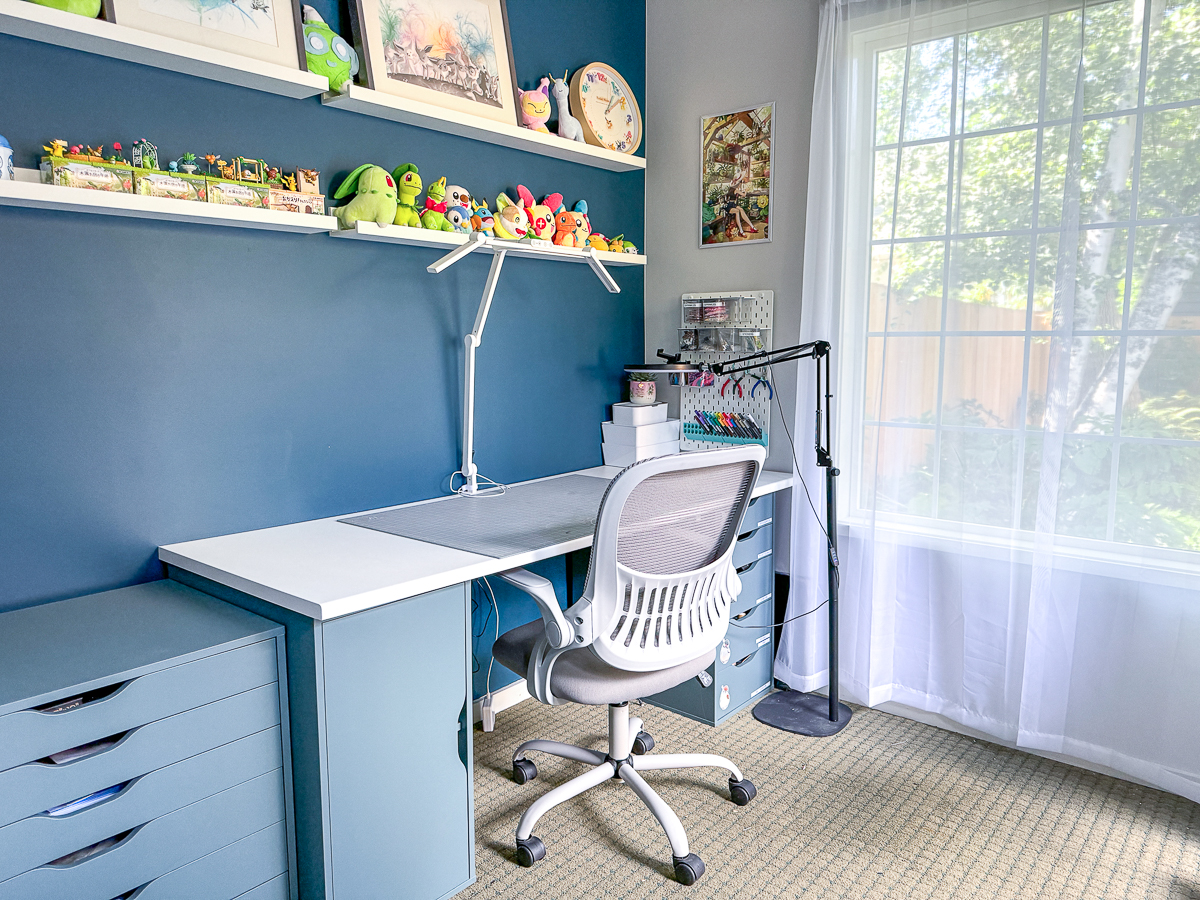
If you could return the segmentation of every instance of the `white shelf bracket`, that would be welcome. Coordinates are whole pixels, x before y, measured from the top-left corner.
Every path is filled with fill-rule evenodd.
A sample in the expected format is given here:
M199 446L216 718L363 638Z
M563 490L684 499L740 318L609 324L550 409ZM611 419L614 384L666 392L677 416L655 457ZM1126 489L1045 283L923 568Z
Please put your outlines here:
M427 271L432 274L438 274L472 252L485 246L489 243L488 236L481 232L473 232L465 243L456 248L427 267Z
M610 293L620 293L620 288L602 263L599 258L597 249L594 246L587 248L587 263L603 284Z

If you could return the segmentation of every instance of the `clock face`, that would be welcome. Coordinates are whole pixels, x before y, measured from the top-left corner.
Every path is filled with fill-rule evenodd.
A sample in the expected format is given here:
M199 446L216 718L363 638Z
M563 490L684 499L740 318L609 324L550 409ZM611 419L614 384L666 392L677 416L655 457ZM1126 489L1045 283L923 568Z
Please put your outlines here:
M625 81L616 71L604 64L594 63L577 71L572 81L572 97L579 109L575 113L582 123L589 142L618 152L631 153L640 145L642 138L642 120L637 102Z

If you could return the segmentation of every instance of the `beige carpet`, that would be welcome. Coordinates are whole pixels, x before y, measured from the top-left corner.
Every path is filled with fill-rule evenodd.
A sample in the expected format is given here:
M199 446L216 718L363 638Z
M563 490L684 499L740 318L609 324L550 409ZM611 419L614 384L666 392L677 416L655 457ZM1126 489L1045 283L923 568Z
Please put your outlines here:
M1200 807L1188 800L874 711L856 709L852 724L834 738L804 738L763 726L746 711L716 730L648 705L636 709L657 741L656 752L713 752L732 758L758 786L758 798L743 809L728 801L726 775L717 770L646 773L647 780L676 810L708 871L693 888L671 882L670 848L658 825L628 787L612 781L547 813L534 830L547 846L547 857L529 870L511 861L515 830L522 809L539 794L583 771L582 765L535 754L539 777L523 787L511 781L511 752L521 741L539 736L605 749L606 710L572 705L553 709L528 700L500 714L495 733L474 732L478 881L462 898L554 898L815 898L1158 898L1200 900Z

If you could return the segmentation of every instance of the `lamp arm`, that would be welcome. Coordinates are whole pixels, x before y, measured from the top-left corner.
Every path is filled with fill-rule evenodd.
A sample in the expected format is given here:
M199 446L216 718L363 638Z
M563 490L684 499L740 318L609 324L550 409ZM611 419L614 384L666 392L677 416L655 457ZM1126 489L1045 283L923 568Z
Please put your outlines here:
M815 341L774 350L762 351L722 362L714 363L710 366L712 372L717 375L730 374L803 358L812 358L817 359L828 356L830 345L828 341Z

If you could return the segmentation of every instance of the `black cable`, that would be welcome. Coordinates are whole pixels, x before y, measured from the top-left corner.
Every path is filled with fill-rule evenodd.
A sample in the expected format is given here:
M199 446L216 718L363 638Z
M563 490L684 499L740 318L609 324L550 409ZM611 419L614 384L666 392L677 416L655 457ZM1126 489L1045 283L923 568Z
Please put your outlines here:
M774 622L770 626L758 625L745 625L731 620L729 626L749 629L752 628L757 629L769 627L773 628L781 626L809 615L819 610L824 606L828 604L828 598L812 609L779 622Z

